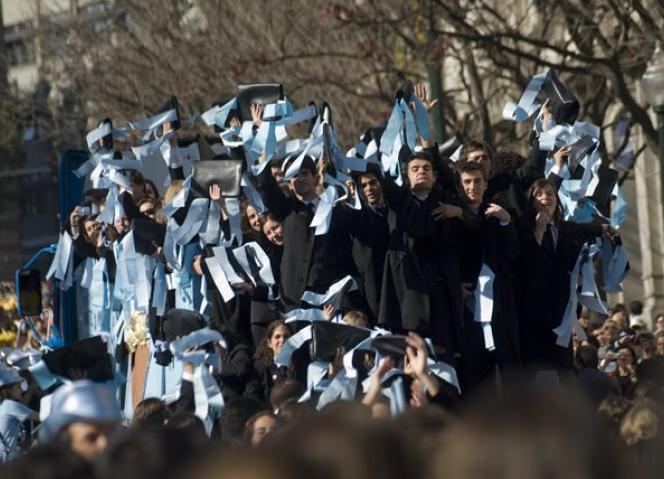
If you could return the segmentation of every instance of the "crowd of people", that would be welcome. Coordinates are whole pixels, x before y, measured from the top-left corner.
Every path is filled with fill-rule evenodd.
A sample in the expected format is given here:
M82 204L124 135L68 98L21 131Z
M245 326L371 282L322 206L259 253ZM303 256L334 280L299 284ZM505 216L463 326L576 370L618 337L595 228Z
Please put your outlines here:
M393 113L384 125L367 129L356 146L342 154L328 104L295 110L285 97L259 101L244 92L199 116L208 129L192 138L192 120L182 117L175 97L149 118L119 130L108 118L86 136L91 158L75 172L92 183L64 223L51 271L61 289L76 289L78 342L51 350L3 350L0 374L0 457L7 462L2 477L297 477L314 474L332 478L397 477L656 477L662 466L658 453L664 392L664 315L647 325L641 303L607 305L604 294L617 292L630 266L617 229L624 218L624 202L613 171L599 158L599 129L577 120L560 98L543 95L528 103L528 89L516 108L536 116L526 158L511 152L496 152L487 142L472 140L450 147L432 142L426 113L436 102L428 101L425 86L406 84L397 92ZM169 175L165 184L156 184L147 174L149 162L158 162ZM288 140L287 126L308 121L308 138ZM557 78L536 76L530 86L544 92Z

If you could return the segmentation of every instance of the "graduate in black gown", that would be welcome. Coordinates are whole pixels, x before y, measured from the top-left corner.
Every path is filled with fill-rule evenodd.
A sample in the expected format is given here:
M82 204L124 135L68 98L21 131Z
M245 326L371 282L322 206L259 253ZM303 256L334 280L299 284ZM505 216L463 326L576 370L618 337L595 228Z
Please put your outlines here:
M462 220L458 218L448 218L437 221L432 216L433 210L442 203L451 204L457 202L455 192L444 191L436 181L432 156L427 152L416 152L409 156L406 163L408 186L399 186L389 177L385 177L384 186L386 202L390 210L388 216L390 232L382 289L379 323L395 332L414 331L425 337L429 337L451 355L466 358L462 318L463 312L460 271L460 247Z
M563 347L556 345L557 335L552 331L560 325L569 299L577 291L570 291L570 276L584 244L606 233L613 240L618 234L607 225L579 224L564 220L554 183L549 180L540 179L533 184L528 194L530 211L520 218L518 227L521 251L517 264L517 302L522 353L525 364L551 369L572 369L573 359L571 343Z
M371 216L374 227L374 233L370 242L353 239L353 258L361 278L363 291L369 308L367 311L371 324L376 324L379 313L380 297L384 266L388 240L389 228L387 221L388 209L385 204L383 191L382 174L370 164L366 172L356 175L356 181L364 207Z
M320 178L324 176L327 160L323 159L319 164L321 171L317 170L313 158L306 156L297 175L289 180L293 195L286 196L268 169L258 176L258 189L267 208L282 224L284 245L281 266L280 299L285 309L289 310L305 306L301 300L304 291L323 293L333 284L348 275L357 276L357 269L352 256L352 242L355 238L369 243L374 233L371 218L364 209L355 210L340 204L333 207L329 229L326 234L315 235L315 228L310 226L320 201L317 188ZM358 291L348 293L344 306L354 309L366 310L366 302Z
M486 178L480 165L468 162L460 165L457 170L461 190L470 211L478 216L481 226L472 228L464 227L463 245L461 263L461 278L464 291L464 318L467 335L468 347L471 352L471 369L468 374L472 383L476 385L493 375L497 365L503 373L518 366L520 360L518 326L513 290L513 280L512 263L518 255L519 248L517 232L511 217L507 210L496 204L485 200ZM475 303L474 291L483 265L488 266L494 274L493 285L493 308L491 320L491 327L495 350L487 351L481 324L474 321Z

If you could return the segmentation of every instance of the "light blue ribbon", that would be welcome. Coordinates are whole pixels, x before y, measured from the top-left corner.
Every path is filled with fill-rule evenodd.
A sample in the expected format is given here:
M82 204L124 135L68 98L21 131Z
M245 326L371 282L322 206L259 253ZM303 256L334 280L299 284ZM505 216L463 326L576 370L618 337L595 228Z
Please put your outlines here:
M534 113L541 105L536 99L547 77L547 72L533 76L523 93L518 103L508 102L504 107L502 115L505 120L521 122L531 117Z

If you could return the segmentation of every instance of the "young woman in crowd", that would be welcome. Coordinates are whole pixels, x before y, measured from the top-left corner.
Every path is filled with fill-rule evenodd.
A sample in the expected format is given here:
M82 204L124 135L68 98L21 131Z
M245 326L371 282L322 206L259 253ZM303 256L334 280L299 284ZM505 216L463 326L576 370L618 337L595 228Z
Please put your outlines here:
M565 344L559 344L557 335L553 332L563 321L570 296L570 283L571 275L584 244L608 233L616 235L609 227L575 223L564 220L555 185L549 180L541 179L534 182L528 193L529 211L520 219L519 232L521 251L516 272L518 294L517 299L523 358L527 364L566 370L572 367L571 337Z
M254 359L254 367L260 379L265 399L270 397L270 392L274 384L288 376L287 368L277 366L274 361L275 357L280 353L285 343L291 335L289 328L283 321L278 320L271 323L267 328L265 337L257 347Z

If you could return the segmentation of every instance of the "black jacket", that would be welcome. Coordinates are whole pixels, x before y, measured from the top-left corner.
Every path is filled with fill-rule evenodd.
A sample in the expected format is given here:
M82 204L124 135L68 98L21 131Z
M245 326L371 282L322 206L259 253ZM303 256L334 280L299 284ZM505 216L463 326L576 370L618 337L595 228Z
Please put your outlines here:
M293 197L286 197L270 173L268 168L258 178L258 188L265 205L283 224L284 247L281 265L280 297L287 310L301 306L301 297L305 291L324 292L334 283L347 275L357 275L357 269L352 257L352 239L356 238L369 243L373 232L371 220L366 211L361 210L357 211L344 206L335 206L332 213L331 223L327 234L315 236L315 229L309 226L314 214L313 209Z
M518 225L521 248L521 253L517 262L517 304L519 315L522 352L526 363L553 366L568 369L572 367L572 347L564 348L556 345L556 336L553 330L559 326L570 296L570 283L570 276L584 243L602 235L602 227L563 221L558 225L558 237L555 250L552 254L542 245L538 244L534 236L532 220L522 218Z

